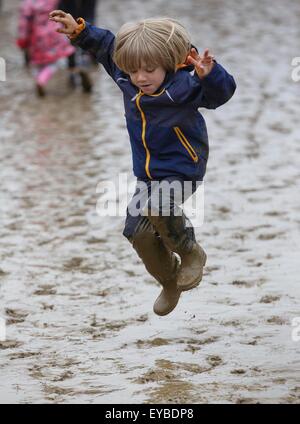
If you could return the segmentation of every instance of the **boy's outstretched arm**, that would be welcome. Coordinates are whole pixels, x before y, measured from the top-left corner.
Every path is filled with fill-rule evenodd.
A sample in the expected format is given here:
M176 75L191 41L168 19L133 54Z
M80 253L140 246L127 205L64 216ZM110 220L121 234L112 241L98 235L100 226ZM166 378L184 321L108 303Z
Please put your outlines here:
M76 30L78 30L79 26L80 26L73 17L72 15L61 10L55 10L50 13L49 18L52 21L63 24L62 25L62 27L57 29L57 32L64 34L65 34L70 38L76 34Z
M96 57L97 61L103 65L110 76L114 77L116 70L116 66L113 61L112 58L115 36L108 30L95 27L81 19L76 20L69 14L60 10L55 10L49 14L49 19L55 22L62 24L62 27L57 29L57 32L67 35L72 42L72 44L88 51Z
M187 62L194 65L196 74L200 80L202 91L200 98L198 98L199 106L197 107L205 107L210 109L214 109L225 103L231 98L235 91L236 85L234 80L220 64L216 63L213 56L208 49L205 49L204 54L200 55L193 47L190 54L187 59Z
M195 48L192 48L190 53L187 58L187 63L195 66L195 70L198 75L199 78L202 79L206 76L211 72L213 68L215 63L214 60L214 56L210 53L209 49L205 49L203 56L202 56L197 52Z
M185 80L178 85L174 87L173 91L169 89L171 96L175 103L184 104L191 104L197 109L200 107L204 107L210 109L214 109L224 104L231 98L235 91L236 85L233 78L220 64L215 61L213 56L207 48L201 56L193 47L185 63L194 66L195 72L192 77L186 73Z

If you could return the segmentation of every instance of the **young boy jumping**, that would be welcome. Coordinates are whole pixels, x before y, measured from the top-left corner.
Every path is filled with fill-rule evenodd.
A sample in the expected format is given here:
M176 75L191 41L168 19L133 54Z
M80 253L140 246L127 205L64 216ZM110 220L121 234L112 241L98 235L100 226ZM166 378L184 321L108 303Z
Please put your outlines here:
M216 61L207 48L201 56L191 44L190 38L183 26L175 20L167 18L146 19L136 23L124 24L115 37L110 31L92 26L81 18L75 20L71 15L59 10L50 13L50 19L63 25L57 31L68 36L74 44L92 53L103 66L119 87L123 93L127 126L131 143L134 174L137 178L137 187L132 199L128 206L124 234L142 260L148 272L162 285L163 289L153 305L154 312L159 315L166 315L175 308L182 292L194 288L200 283L206 261L206 254L196 240L193 227L179 206L197 189L205 174L209 150L207 130L204 119L198 110L199 107L214 109L228 101L232 96L236 87L233 77ZM163 184L175 184L179 189L167 192L160 189ZM188 192L184 189L186 181L190 183L192 188ZM135 212L138 203L140 212Z

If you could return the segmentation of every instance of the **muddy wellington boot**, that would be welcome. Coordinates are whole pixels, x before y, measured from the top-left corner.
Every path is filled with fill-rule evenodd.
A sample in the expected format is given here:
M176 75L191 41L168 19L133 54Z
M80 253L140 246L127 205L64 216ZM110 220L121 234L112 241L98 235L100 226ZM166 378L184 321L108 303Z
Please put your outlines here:
M177 253L181 259L181 264L177 280L177 284L178 288L184 291L197 287L202 279L203 273L203 267L205 266L207 257L206 254L202 248L196 241L189 238L187 234L185 222L185 216L183 213L179 216L159 216L149 215L148 218L160 235L166 246L172 251Z
M181 293L177 286L177 278L180 266L179 261L175 254L169 250L148 220L145 220L142 225L147 228L141 229L140 227L139 230L133 237L132 244L134 248L143 262L148 272L162 285L163 289L154 303L153 310L157 315L163 316L169 314L176 306L179 300Z

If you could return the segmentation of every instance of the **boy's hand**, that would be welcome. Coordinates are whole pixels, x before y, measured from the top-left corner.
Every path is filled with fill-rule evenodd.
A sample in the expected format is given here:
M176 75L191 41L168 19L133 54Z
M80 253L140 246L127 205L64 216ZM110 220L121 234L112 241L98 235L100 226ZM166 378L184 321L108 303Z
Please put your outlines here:
M208 75L211 71L214 65L214 56L210 54L210 53L209 49L205 49L203 56L199 55L196 50L195 48L192 48L190 53L187 58L187 63L195 66L195 69L200 79L201 79Z
M63 12L65 11L59 10L53 10L49 15L49 19L55 22L60 23L64 26L62 27L57 29L56 31L63 34L70 36L75 33L78 28L79 25L72 16L73 15Z

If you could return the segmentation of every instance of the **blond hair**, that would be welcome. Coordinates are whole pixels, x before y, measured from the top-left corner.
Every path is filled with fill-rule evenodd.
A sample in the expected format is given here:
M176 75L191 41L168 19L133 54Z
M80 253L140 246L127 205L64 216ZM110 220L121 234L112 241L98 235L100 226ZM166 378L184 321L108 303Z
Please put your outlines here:
M150 18L134 23L129 23L122 26L116 36L113 59L117 66L126 73L134 72L141 67L142 62L148 67L152 68L158 66L162 66L167 72L174 72L177 66L185 61L191 47L190 37L184 27L177 21L170 18Z

